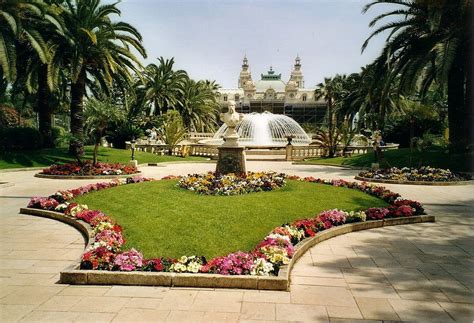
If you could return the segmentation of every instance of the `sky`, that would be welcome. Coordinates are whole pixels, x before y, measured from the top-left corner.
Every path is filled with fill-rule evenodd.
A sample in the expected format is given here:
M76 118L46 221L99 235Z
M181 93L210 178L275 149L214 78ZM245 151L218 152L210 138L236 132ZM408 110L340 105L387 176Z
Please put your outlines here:
M375 15L388 10L387 6L382 6L365 14L361 13L363 7L369 0L124 0L117 5L123 13L120 19L134 25L141 32L148 57L143 63L155 62L160 55L166 58L174 57L176 68L186 70L192 79L207 79L216 80L223 88L236 88L243 56L247 56L254 81L259 80L261 73L266 73L271 65L277 73L281 73L284 81L288 80L296 55L300 56L306 87L312 87L323 81L324 77L329 77L343 73L347 74L360 71L360 67L372 62L381 51L385 38L377 37L371 42L365 52L361 55L361 45L371 32L368 24Z

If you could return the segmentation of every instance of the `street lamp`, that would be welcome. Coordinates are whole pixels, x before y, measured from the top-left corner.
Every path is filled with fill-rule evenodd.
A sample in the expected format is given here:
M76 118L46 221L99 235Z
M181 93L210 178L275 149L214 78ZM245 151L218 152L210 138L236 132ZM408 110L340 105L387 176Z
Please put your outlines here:
M135 137L132 137L132 140L130 141L131 145L131 160L134 161L135 159L135 154L136 142Z

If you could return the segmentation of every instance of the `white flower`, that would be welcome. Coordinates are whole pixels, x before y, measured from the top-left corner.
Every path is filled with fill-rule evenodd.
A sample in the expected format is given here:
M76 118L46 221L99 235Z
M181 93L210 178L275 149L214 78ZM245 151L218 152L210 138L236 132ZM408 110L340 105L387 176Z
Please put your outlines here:
M195 273L198 273L201 267L203 266L199 264L200 263L193 261L195 262L190 262L187 267L187 271Z
M257 258L254 262L254 264L251 270L251 275L262 276L269 276L271 271L273 271L274 268L272 264L268 262L263 258Z
M179 272L185 272L187 268L186 265L185 265L181 263L176 263L170 266L170 271Z

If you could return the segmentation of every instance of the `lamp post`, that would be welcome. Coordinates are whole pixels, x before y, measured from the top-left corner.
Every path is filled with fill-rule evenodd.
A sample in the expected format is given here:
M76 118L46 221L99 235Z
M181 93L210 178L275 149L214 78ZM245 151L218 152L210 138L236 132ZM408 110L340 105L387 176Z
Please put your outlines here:
M135 161L135 156L136 142L135 137L132 137L132 138L130 142L131 146L131 161L129 163L130 166L137 167L138 165L138 163L136 159Z
M135 149L136 141L134 137L132 137L131 144L131 159L132 161L135 160Z

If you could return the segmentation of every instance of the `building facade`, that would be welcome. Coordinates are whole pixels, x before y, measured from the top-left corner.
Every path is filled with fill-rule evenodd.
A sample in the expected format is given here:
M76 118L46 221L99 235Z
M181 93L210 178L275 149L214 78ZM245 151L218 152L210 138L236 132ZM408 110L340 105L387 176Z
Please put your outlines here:
M260 80L253 81L247 57L244 57L241 71L239 76L237 88L229 89L224 88L219 89L221 106L225 107L228 100L235 100L237 104L237 111L243 113L262 112L267 111L277 114L283 114L291 117L299 123L307 123L318 124L322 123L327 111L327 106L325 102L315 98L314 92L315 88L305 88L304 79L301 67L301 59L297 56L288 82L284 82L281 78L281 74L277 74L271 67L267 73L260 76Z

